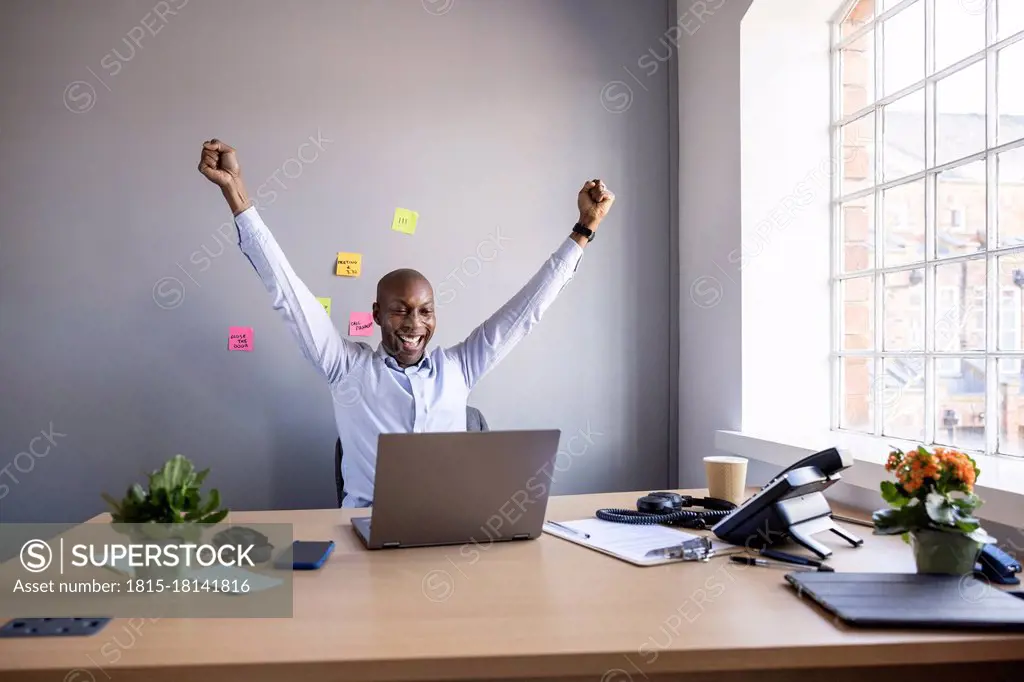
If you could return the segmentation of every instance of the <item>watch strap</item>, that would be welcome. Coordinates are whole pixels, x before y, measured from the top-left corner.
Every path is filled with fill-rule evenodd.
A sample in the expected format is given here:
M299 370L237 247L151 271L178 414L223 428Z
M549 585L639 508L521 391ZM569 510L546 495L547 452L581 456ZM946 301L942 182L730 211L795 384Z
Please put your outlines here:
M577 222L573 228L571 232L583 235L583 236L587 237L588 241L592 241L596 233L592 230L588 228Z

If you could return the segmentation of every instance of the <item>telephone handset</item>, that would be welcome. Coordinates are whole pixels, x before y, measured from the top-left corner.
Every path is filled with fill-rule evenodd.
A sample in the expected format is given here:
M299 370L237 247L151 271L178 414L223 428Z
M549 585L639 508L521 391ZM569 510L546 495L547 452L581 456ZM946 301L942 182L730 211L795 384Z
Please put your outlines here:
M841 479L839 472L853 465L851 458L834 448L829 448L802 459L773 478L759 491L714 526L711 531L723 541L753 549L757 549L781 543L790 539L805 547L824 560L832 551L811 536L827 530L835 533L855 547L864 544L862 540L835 524L831 516L831 507L822 492Z

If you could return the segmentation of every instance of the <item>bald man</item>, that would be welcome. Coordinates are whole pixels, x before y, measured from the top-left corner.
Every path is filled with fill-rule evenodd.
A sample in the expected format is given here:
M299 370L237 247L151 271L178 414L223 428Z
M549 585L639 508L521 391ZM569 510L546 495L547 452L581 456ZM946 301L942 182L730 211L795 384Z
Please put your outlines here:
M466 405L470 391L533 328L573 276L583 253L615 199L600 179L587 181L577 195L579 222L523 288L459 344L426 352L436 326L433 290L428 280L416 270L403 269L390 272L380 279L372 309L374 322L380 327L382 340L376 351L366 343L349 341L336 330L324 309L294 271L246 193L235 149L213 138L203 144L199 171L220 188L235 217L241 250L256 270L304 353L326 379L334 397L336 422L343 449L344 507L367 507L372 505L377 440L380 433L466 431Z

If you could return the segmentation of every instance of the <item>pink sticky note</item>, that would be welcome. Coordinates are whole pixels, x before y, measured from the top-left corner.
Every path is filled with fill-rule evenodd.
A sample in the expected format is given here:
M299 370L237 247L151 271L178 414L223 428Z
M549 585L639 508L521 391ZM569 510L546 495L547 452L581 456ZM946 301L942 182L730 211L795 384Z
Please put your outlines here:
M372 313L366 312L352 312L350 315L349 330L349 336L371 336L373 331L373 324Z
M253 349L253 328L249 327L229 327L229 339L228 350L233 351L246 351L251 352Z

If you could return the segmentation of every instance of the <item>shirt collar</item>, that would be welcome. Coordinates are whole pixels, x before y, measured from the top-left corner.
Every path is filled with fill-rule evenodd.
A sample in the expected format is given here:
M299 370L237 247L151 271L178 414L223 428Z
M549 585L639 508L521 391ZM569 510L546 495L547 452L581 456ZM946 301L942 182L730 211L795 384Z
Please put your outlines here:
M383 360L386 366L397 371L403 371L406 369L399 366L395 358L388 353L380 342L375 354ZM425 349L420 361L414 366L418 369L432 370L432 363L429 355Z

